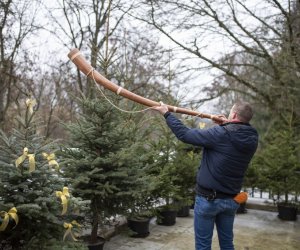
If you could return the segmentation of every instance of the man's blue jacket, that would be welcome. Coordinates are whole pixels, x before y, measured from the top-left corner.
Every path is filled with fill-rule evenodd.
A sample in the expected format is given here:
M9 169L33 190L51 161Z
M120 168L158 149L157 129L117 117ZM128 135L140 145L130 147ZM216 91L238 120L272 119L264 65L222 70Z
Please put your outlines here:
M197 185L196 190L200 186L204 188L210 189L229 194L235 194L239 193L242 187L243 180L247 167L257 148L258 140L258 132L249 124L239 122L229 123L218 125L208 129L191 129L182 124L183 123L168 111L164 116L169 127L179 140L189 144L203 147L203 155L200 167L197 174Z

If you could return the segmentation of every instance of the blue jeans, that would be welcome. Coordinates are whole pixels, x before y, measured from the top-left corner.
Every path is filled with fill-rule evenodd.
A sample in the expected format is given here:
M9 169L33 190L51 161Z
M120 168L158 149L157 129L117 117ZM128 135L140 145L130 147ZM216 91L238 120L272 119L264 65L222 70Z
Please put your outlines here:
M211 250L211 246L214 227L214 224L216 224L220 248L222 250L234 250L233 239L233 226L235 214L239 206L233 199L216 199L212 201L208 201L203 197L197 195L194 208L194 220L195 242L196 250Z

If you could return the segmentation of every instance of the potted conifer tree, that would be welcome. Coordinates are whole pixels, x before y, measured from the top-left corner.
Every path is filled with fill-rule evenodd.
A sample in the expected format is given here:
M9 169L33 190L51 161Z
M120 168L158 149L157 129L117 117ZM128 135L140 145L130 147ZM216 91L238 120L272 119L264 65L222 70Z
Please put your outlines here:
M155 203L155 200L153 196L153 192L154 188L153 184L155 177L149 174L149 170L153 164L155 160L155 155L148 146L145 152L145 138L148 138L143 136L142 145L134 151L143 159L143 166L140 167L138 171L140 176L137 180L137 192L134 193L132 197L132 202L127 215L127 222L129 228L132 232L131 236L134 237L143 238L148 236L150 232L149 225L151 220L154 215L155 211L154 207Z
M91 225L91 232L89 241L90 249L95 249L91 246L99 246L99 250L103 245L103 240L99 241L98 236L106 237L103 229L106 220L113 216L127 214L134 201L133 197L138 190L141 175L138 170L145 164L141 154L136 154L135 150L141 146L135 138L135 122L129 117L124 115L106 102L100 99L89 99L84 98L77 99L82 111L77 123L68 125L71 139L69 147L64 149L63 154L65 159L64 166L69 169L69 178L71 178L75 194L85 200L91 200L89 217Z
M259 152L256 152L256 154L250 164L246 172L243 184L245 190L243 191L247 191L247 188L249 188L254 191L256 187L261 187L263 191L264 189L265 191L266 187L265 182L260 182L259 174L258 169L261 162L259 159ZM247 213L246 204L247 202L243 203L242 202L237 210L238 215L239 214L242 214Z
M260 173L262 177L266 182L271 190L277 201L278 213L279 211L278 218L285 220L297 220L297 204L295 201L296 194L299 194L298 175L294 173L299 166L299 158L298 151L300 143L299 135L296 134L293 127L288 124L281 122L272 127L274 129L266 139L267 141L266 146L262 151L260 157L262 166L260 170Z
M156 187L158 198L162 199L163 205L159 206L157 210L157 224L162 225L170 226L176 224L176 218L177 214L178 206L175 201L179 199L179 186L175 185L176 176L174 176L170 173L173 173L174 165L172 164L166 164L161 170L159 175L156 180Z
M157 205L158 205L156 209L157 215L157 223L161 225L168 225L166 226L174 225L176 222L177 209L178 209L177 205L175 202L179 196L179 186L175 184L176 179L177 177L173 174L175 166L174 162L175 158L176 139L169 131L165 124L157 121L156 125L156 129L160 134L158 139L153 142L153 147L157 154L155 162L150 170L150 174L156 177L153 184L154 186L153 195L156 199Z
M133 201L132 206L129 210L127 217L127 221L129 229L132 231L131 237L141 238L145 238L146 237L150 234L150 230L149 225L150 225L150 221L154 215L155 211L153 208L154 202L154 201L151 195L151 190L149 190L151 183L149 183L149 178L145 178L146 183L145 181L144 184L148 185L145 187L141 186L140 192L133 196Z
M194 193L196 182L196 175L199 164L200 159L200 155L201 149L191 146L187 146L186 144L179 142L176 149L173 172L172 175L175 176L174 183L178 188L177 200L176 201L178 208L177 217L185 217L189 216L190 207L193 203L195 198L195 191Z

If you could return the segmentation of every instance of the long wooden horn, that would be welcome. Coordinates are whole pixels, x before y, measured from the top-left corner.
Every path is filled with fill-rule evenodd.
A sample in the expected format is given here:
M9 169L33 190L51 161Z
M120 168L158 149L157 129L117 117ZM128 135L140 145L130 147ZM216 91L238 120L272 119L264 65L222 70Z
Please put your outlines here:
M151 107L156 106L160 106L160 103L143 97L139 95L133 93L115 84L107 79L95 70L93 68L86 60L78 49L75 48L70 51L68 55L70 59L78 68L82 72L88 77L95 80L97 83L107 89L135 102ZM206 114L199 112L187 109L169 105L167 105L169 112L179 113L211 119L215 121L222 121L222 119L216 116L210 114ZM93 74L90 73L94 70Z

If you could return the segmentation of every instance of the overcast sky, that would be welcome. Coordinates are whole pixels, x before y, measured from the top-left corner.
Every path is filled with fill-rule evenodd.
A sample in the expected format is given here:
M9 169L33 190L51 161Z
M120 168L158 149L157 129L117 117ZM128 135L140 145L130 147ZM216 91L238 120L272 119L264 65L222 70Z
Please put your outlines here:
M70 49L62 44L55 36L46 31L47 29L51 29L53 24L44 16L48 16L47 9L42 6L47 6L47 8L54 8L58 6L57 3L60 1L54 0L44 0L38 14L39 24L43 25L46 30L41 30L36 34L38 35L26 41L25 46L31 51L38 55L42 67L44 66L47 71L47 64L54 62L58 58L67 62L69 60L67 56ZM208 34L202 42L205 47L205 53L211 57L221 57L228 52L234 50L229 41L220 36L216 35ZM213 78L212 71L202 71L199 77L185 84L180 90L180 96L185 98L183 101L193 100L199 97L194 94L199 95L195 89L210 85ZM251 5L255 6L256 10L261 12L261 16L267 14L275 10L264 8L264 4L263 1L251 0ZM167 48L172 48L177 47L165 36L160 34L160 42ZM257 25L257 20L244 18L242 12L240 15L243 20L249 27ZM199 59L190 60L190 63L196 65L202 63ZM186 52L179 51L177 56L183 58L186 56ZM182 32L176 35L183 37L189 37L188 33ZM61 19L61 24L66 25L65 19ZM209 102L204 109L211 107Z

